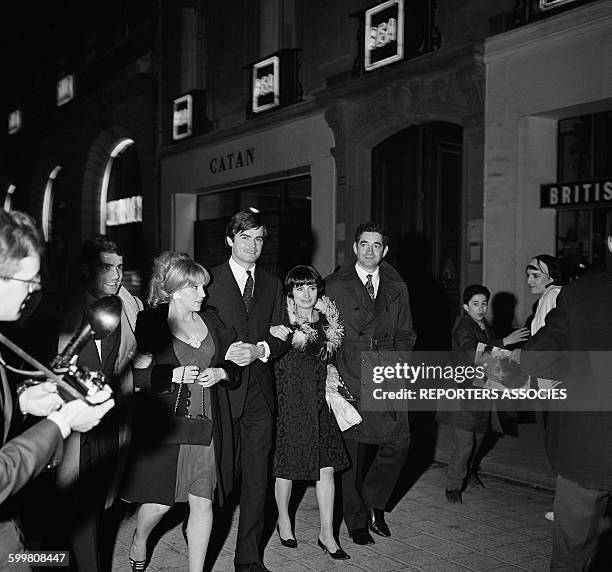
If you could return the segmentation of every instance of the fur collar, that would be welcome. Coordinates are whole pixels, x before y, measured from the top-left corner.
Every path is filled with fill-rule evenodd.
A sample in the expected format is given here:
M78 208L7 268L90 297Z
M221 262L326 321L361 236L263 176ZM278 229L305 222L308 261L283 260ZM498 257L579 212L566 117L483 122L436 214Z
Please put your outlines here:
M287 309L290 323L294 330L291 343L293 347L300 351L304 351L306 347L317 339L317 330L313 328L311 324L319 320L319 312L324 315L329 325L323 327L326 339L321 351L321 358L325 359L336 351L341 344L344 333L344 327L340 321L339 316L339 312L335 304L326 296L322 296L318 301L313 311L312 322L305 318L298 315L295 303L292 298L287 297Z

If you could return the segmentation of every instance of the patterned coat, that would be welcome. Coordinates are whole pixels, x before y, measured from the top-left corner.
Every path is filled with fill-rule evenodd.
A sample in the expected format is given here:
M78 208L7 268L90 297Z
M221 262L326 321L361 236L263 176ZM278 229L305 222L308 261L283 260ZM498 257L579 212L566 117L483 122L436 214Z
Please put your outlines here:
M329 410L325 398L325 391L328 360L321 358L320 353L326 340L324 328L329 324L323 314L319 314L319 320L312 325L317 333L317 338L302 351L293 346L275 365L278 406L277 430L273 472L274 476L294 480L318 480L321 455L325 460L325 466L333 466L334 470L338 471L349 466L341 433L333 413Z

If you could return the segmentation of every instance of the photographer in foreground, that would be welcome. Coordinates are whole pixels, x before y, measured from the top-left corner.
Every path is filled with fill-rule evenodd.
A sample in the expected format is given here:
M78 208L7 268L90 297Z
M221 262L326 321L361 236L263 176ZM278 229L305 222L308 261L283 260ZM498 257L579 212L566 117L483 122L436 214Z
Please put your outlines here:
M0 435L2 439L0 451L0 569L7 567L8 554L19 552L23 547L20 530L12 517L10 507L5 501L48 465L56 465L63 455L63 439L73 431L85 432L98 424L100 420L114 405L109 391L103 390L90 400L100 404L91 406L79 399L65 403L58 394L55 383L46 382L28 387L19 392L18 405L22 413L45 417L25 432L6 442L13 411L13 401L4 366L4 361L0 359ZM43 247L43 242L33 220L28 215L18 212L0 212L0 321L17 321L29 295L40 288L40 258Z

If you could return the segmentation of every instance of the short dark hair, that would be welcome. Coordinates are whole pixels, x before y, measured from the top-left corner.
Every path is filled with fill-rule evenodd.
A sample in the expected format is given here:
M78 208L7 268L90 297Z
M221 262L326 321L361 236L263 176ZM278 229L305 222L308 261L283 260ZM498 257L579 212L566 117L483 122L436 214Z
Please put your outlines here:
M557 258L551 255L539 254L531 258L546 265L548 271L546 272L544 268L529 264L526 266L526 270L530 269L547 274L553 281L553 285L562 285L564 281L563 275L559 261Z
M386 247L388 242L388 238L386 230L382 226L377 223L371 221L369 222L363 223L358 226L355 232L355 236L354 240L355 244L358 244L362 234L366 232L375 232L381 234L383 243L383 247Z
M123 252L114 240L110 239L105 235L97 235L85 242L82 247L79 260L80 264L85 266L90 269L94 267L99 260L99 253L113 253L119 256L123 256Z
M293 288L305 285L317 285L317 294L321 295L324 288L324 281L321 275L313 266L305 265L298 265L291 269L286 276L284 284L286 295L293 298Z
M481 294L485 296L488 303L490 296L490 292L488 288L483 285L478 284L474 284L465 288L462 298L464 304L468 304L472 297L476 295Z
M44 242L33 218L28 214L18 211L6 212L2 210L0 214L0 273L6 276L16 271L21 260L29 256L41 255L44 249Z
M262 227L264 236L266 235L266 226L260 214L249 210L245 210L237 213L232 216L226 227L225 236L233 240L236 235L244 231Z

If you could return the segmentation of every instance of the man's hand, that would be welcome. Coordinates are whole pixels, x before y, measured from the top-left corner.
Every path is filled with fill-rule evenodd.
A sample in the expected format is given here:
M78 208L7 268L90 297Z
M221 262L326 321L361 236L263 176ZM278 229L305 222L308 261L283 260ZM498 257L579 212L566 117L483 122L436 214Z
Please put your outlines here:
M76 399L67 403L56 412L61 415L73 431L86 432L98 425L102 418L115 404L114 399L109 399L110 393L105 390L101 390L90 398L90 402L101 404L97 405L89 405L84 401L80 399Z
M22 413L36 416L45 417L54 411L58 410L64 403L62 399L58 394L56 384L49 381L31 386L24 390L19 397L19 405Z
M504 346L512 345L518 343L522 342L528 339L530 335L530 330L524 327L518 329L514 331L503 339Z
M288 336L293 333L292 329L284 325L279 325L275 326L270 326L270 333L271 335L280 339L283 341L286 341Z
M202 371L199 375L197 379L199 385L205 388L211 387L220 381L228 378L226 371L222 368L211 368L209 367Z
M258 345L241 342L234 342L229 347L226 353L225 359L230 361L242 367L250 365L250 364L264 355L264 348Z

